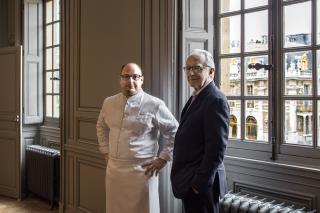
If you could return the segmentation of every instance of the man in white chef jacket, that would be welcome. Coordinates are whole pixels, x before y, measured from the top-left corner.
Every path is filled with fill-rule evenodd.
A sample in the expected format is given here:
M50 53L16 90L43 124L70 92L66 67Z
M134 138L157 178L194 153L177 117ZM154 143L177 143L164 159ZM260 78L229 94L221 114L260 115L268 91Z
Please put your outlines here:
M178 124L175 118L166 106L163 101L144 92L142 86L144 79L140 67L134 63L128 63L122 67L120 78L120 84L122 92L105 99L97 122L97 135L99 144L99 148L107 161L106 182L106 209L107 213L160 213L158 186L158 172L166 165L167 161L171 160L174 139ZM163 137L163 149L158 153L159 145L159 139L160 133Z

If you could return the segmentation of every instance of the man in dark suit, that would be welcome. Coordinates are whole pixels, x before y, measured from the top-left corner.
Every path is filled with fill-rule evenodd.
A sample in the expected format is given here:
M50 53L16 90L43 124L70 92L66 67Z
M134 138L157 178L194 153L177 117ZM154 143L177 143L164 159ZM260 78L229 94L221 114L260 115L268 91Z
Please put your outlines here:
M186 213L219 213L219 198L223 196L227 191L226 176L223 161L228 138L229 118L229 108L227 100L225 96L215 85L213 80L215 69L212 55L207 51L198 49L193 51L186 61L185 71L189 85L195 89L192 95L186 104L181 114L180 125L176 134L175 138L171 176L172 187L174 195L182 200L184 207Z

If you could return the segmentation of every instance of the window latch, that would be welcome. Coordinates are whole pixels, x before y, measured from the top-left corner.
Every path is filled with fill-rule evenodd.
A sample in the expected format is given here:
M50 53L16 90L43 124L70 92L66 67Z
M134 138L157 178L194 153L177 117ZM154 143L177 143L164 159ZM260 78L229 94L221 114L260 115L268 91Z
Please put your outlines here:
M249 64L248 67L250 69L254 69L258 70L263 68L263 69L267 70L271 70L273 66L272 64L266 64L254 63L256 64L252 63L254 64Z

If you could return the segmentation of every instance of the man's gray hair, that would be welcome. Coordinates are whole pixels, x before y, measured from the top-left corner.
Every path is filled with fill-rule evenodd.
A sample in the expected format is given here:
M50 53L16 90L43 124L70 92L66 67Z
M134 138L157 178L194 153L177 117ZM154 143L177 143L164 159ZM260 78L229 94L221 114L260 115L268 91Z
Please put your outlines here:
M205 64L210 67L215 69L215 66L212 54L208 51L200 49L193 49L191 52L189 57L193 55L202 56L204 56L205 60Z

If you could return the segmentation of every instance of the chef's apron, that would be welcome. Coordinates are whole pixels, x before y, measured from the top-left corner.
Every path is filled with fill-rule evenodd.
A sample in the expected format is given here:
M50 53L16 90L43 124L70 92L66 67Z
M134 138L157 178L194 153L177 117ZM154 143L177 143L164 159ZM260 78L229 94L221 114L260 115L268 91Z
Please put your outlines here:
M158 189L159 181L157 176L148 177L145 173L145 169L140 166L145 162L151 160L150 158L145 159L141 159L125 160L121 159L109 158L107 166L106 177L106 207L107 213L160 213Z

